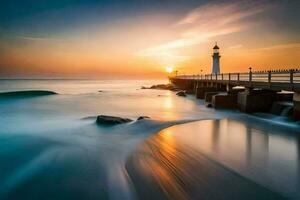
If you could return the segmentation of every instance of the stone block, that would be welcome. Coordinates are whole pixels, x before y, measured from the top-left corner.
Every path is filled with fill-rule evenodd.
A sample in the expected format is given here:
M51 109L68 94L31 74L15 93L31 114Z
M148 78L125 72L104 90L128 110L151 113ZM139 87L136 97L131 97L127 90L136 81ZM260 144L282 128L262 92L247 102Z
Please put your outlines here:
M213 95L212 99L212 103L213 107L217 108L228 109L233 109L237 108L237 95L233 94L216 94L218 95Z

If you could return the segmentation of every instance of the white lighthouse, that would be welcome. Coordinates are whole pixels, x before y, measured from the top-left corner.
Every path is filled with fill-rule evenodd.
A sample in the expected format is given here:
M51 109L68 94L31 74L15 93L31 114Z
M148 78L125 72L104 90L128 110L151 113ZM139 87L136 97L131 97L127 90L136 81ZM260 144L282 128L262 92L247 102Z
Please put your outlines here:
M213 56L212 54L213 59L212 74L220 74L220 58L221 56L219 54L219 47L217 45L217 43L216 43L213 49Z

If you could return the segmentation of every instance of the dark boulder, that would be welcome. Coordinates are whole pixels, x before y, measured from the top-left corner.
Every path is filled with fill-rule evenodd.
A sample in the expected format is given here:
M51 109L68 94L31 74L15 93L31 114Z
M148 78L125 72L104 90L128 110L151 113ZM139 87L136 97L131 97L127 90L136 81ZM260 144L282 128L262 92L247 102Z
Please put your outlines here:
M170 89L170 91L176 92L181 91L181 89L176 87L172 87L174 88Z
M174 87L174 85L170 84L157 84L159 85L154 85L149 88L151 89L155 89L168 90L172 90Z
M97 118L96 123L102 125L115 125L125 123L131 122L132 121L131 119L118 117L113 116L99 115Z
M142 86L141 89L152 89L165 90L176 91L180 91L180 89L174 85L172 84L159 84L157 85L153 85L150 87L146 87Z
M137 118L137 120L150 119L150 117L146 116L141 116Z
M213 107L211 103L208 103L206 106L206 107L211 108Z
M1 92L0 94L0 98L17 98L34 97L45 96L52 95L56 95L57 93L52 91L40 90L26 90L22 91L17 91L5 92Z
M178 96L185 97L186 97L186 92L185 91L181 91L175 94Z

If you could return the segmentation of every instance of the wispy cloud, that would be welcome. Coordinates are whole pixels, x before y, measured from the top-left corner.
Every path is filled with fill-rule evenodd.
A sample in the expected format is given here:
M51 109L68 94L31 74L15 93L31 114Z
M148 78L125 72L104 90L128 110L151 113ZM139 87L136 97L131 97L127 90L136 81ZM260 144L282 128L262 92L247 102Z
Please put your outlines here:
M229 49L239 49L243 47L243 45L241 44L237 44L239 45L234 45L229 47Z
M267 47L256 49L254 50L259 51L266 51L277 50L281 50L295 48L300 48L300 43L289 43L287 44L283 44L275 45Z
M18 36L15 38L19 39L31 41L35 41L50 42L60 42L65 40L62 39L55 38L43 37L39 37L23 36Z
M176 24L180 25L189 24L193 24L197 23L199 25L204 26L202 25L211 26L211 22L216 22L212 25L214 26L218 25L217 26L229 24L240 20L247 17L252 16L261 12L265 10L266 6L259 5L248 8L242 7L242 3L232 3L228 4L207 4L209 5L199 7L191 11L182 19Z
M170 27L168 28L172 29L172 28L179 32L178 37L174 39L174 38L168 42L147 48L140 51L138 55L144 56L161 57L160 55L167 54L173 54L172 58L180 57L180 55L175 54L174 51L181 48L188 47L206 42L210 40L215 37L234 33L239 32L245 29L250 24L247 20L249 17L254 16L264 11L267 7L264 5L253 5L246 7L240 3L232 3L228 4L208 4L197 8L192 10ZM184 60L188 59L188 57L185 59L178 59L180 60ZM234 48L241 48L239 46Z

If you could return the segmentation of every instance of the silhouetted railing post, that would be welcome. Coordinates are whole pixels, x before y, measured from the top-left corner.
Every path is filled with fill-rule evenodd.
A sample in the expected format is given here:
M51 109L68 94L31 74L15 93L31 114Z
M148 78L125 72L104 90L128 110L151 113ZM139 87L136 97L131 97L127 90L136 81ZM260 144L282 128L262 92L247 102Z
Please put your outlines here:
M263 71L257 71L253 72L251 67L249 67L249 73L236 73L238 72L231 73L213 74L215 73L205 74L197 74L185 75L187 74L178 75L177 71L168 78L175 82L175 78L179 80L185 79L190 80L199 80L199 83L209 85L218 85L219 83L231 85L231 86L236 85L240 85L251 88L252 87L258 87L264 89L269 89L276 90L280 89L289 90L298 90L300 87L300 69L275 70Z
M292 68L290 71L290 83L293 84L293 82L294 70Z
M251 86L252 84L252 70L251 72L252 68L250 66L249 68L249 81Z

